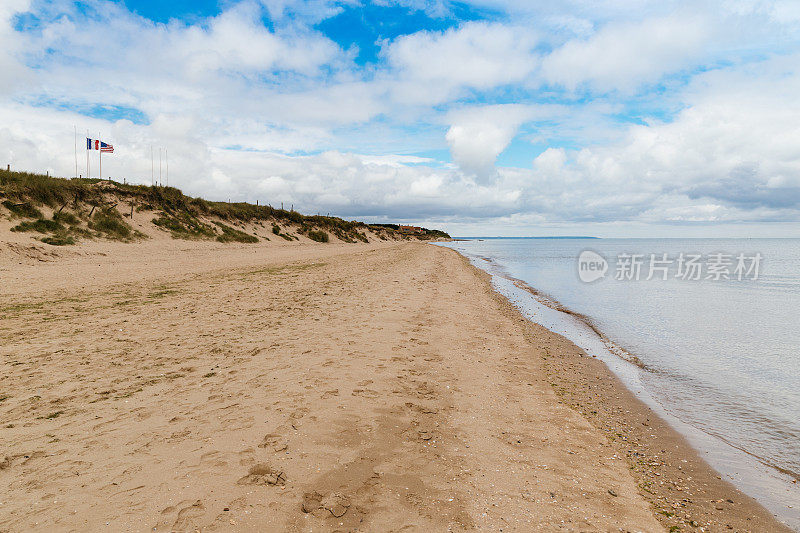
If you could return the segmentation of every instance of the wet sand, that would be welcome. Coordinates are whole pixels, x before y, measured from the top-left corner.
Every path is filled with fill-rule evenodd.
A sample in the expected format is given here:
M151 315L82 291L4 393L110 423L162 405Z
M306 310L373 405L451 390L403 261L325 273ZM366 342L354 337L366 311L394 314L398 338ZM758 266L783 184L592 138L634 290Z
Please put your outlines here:
M649 440L636 431L648 411L600 366L562 338L527 321L489 287L486 276L453 251L420 243L264 245L225 245L164 242L105 245L47 263L3 264L0 337L3 348L0 386L0 530L239 531L660 531L670 524L658 480L678 482L694 452L674 433L651 416L646 431L659 435ZM688 481L689 511L699 530L781 530L767 512L716 478L698 458L691 476L713 486L702 494ZM663 462L670 466L638 466L630 444L637 438L647 463ZM718 495L735 503L697 504ZM661 474L653 487L642 483L655 471Z

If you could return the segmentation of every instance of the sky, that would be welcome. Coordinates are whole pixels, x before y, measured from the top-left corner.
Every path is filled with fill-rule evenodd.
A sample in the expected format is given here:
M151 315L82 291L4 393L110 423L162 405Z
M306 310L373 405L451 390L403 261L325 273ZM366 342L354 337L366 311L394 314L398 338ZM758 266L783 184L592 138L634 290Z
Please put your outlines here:
M207 199L258 202L367 221L421 224L464 236L737 237L800 237L800 3L795 0L524 0L304 0L128 0L124 1L2 0L0 7L0 162L15 169L75 176L75 130L82 148L85 135L114 144L116 153L103 157L103 177L148 184L159 173L158 150L169 156L169 185ZM77 174L86 176L86 152L78 150ZM90 176L97 176L97 152L91 158Z

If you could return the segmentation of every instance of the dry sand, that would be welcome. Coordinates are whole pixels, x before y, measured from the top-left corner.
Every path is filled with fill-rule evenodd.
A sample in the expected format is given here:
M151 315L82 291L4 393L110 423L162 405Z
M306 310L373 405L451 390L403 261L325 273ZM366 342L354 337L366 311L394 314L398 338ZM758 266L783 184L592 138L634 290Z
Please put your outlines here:
M0 530L209 531L662 531L650 501L643 496L625 448L572 407L553 390L553 353L563 355L564 372L582 356L572 344L526 321L489 288L484 275L451 250L420 243L297 245L230 245L161 241L136 244L97 244L52 262L18 260L19 250L1 256L0 359ZM759 514L752 530L777 529L764 511L750 502L742 508Z

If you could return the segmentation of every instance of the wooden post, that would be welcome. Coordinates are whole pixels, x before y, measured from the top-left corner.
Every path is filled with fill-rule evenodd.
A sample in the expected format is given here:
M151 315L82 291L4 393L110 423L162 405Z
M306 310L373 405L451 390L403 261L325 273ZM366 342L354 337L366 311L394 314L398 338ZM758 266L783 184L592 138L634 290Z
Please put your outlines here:
M134 205L133 201L131 204L131 209L130 216L131 222L133 219Z

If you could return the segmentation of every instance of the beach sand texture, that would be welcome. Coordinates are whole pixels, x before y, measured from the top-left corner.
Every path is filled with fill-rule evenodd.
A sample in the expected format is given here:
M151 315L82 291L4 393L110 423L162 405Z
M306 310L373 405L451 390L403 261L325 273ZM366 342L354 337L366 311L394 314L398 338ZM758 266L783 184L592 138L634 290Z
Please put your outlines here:
M344 244L285 246L161 242L130 245L109 243L105 254L78 255L48 263L5 266L0 328L2 351L0 386L0 530L173 531L662 531L649 502L641 495L624 454L603 433L560 399L550 384L543 355L574 346L525 321L492 292L484 276L453 251L421 243Z

